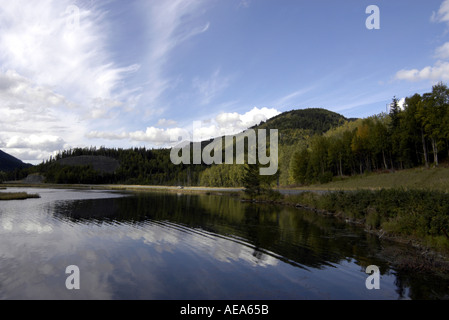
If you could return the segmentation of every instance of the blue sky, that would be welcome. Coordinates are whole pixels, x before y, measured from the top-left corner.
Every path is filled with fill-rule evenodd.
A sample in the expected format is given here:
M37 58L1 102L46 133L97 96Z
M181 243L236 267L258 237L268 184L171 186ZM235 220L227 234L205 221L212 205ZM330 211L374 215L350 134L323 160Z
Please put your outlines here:
M449 0L408 1L404 0L344 0L340 1L266 0L34 0L0 1L0 149L28 162L38 163L59 150L76 147L99 146L128 148L136 146L163 147L170 145L170 138L185 129L192 131L194 121L201 121L201 137L205 138L238 131L285 111L315 107L325 108L349 117L365 117L383 112L393 96L400 98L430 91L433 84L449 80ZM380 29L367 30L365 22L370 15L365 12L368 5L377 5L380 11Z

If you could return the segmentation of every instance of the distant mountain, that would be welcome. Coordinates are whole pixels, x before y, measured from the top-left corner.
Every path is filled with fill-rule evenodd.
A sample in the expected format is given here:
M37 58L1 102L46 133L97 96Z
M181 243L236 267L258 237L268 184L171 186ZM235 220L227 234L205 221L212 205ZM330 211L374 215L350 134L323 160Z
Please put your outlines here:
M33 165L25 163L18 159L0 150L0 171L9 172L7 171L12 171L18 168L25 168L30 167Z

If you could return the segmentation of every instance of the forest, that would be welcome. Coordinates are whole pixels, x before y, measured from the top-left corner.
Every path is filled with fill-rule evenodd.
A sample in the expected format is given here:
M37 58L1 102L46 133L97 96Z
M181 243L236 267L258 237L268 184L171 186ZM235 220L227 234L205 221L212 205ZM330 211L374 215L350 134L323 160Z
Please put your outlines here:
M397 98L393 97L389 113L383 113L362 119L349 119L339 114L323 109L314 108L289 111L260 124L252 129L279 129L279 170L277 176L265 181L273 186L289 186L328 182L339 178L363 174L369 172L388 172L421 166L429 168L438 166L449 158L449 89L446 84L440 82L432 87L431 92L407 97L401 107ZM219 164L215 165L174 165L170 160L170 149L156 149L138 148L122 149L99 147L64 150L38 165L5 173L0 173L0 180L20 180L31 174L44 175L47 183L76 184L121 184L202 186L219 187L241 187L251 179L248 174L255 171L248 166ZM64 165L62 159L81 157L106 157L117 160L120 165L113 173L96 170L90 165ZM204 141L202 147L208 144Z
M432 91L423 95L417 94L406 98L403 107L399 106L398 99L393 98L389 114L381 114L350 122L330 130L324 134L312 137L307 144L295 153L290 168L296 184L306 184L316 182L325 183L338 176L342 177L376 171L392 171L420 166L431 167L438 167L442 161L447 160L449 156L449 88L441 82L432 87Z
M30 174L39 174L45 176L47 183L68 184L130 184L153 185L197 185L199 180L199 173L204 169L202 165L192 165L188 166L182 165L176 166L170 162L170 149L152 149L142 148L122 149L89 147L91 148L78 148L61 151L54 157L36 166L24 170L20 170L10 173L9 175L19 179L23 179ZM80 160L80 165L63 165L63 159L71 158L83 157L87 156L100 159L96 166L101 166L101 162L106 157L118 160L120 166L113 172L108 172L94 169L93 165L84 165Z

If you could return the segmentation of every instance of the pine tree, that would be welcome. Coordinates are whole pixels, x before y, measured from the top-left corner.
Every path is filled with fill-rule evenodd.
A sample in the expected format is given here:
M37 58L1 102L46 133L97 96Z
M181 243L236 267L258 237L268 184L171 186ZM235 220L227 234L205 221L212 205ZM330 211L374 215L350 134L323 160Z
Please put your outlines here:
M259 165L255 164L248 164L246 165L245 166L244 175L242 181L243 185L245 189L244 192L250 196L253 196L260 195L262 191L261 180L260 178Z

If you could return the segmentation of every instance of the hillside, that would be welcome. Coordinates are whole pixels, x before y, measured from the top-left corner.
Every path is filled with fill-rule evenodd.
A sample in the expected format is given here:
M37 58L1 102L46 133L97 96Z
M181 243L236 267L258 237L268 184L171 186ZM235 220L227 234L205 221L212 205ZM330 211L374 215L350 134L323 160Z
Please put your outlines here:
M0 171L8 172L13 171L16 169L27 168L32 166L31 164L27 164L16 158L0 150Z
M348 119L337 113L324 109L314 108L304 109L288 111L266 121L257 126L252 127L251 129L275 129L279 130L279 184L284 186L293 184L294 181L291 175L290 166L293 155L302 148L309 144L311 137L323 134L331 129L336 128L356 119ZM243 166L215 165L202 172L200 184L207 186L237 187L243 173Z

